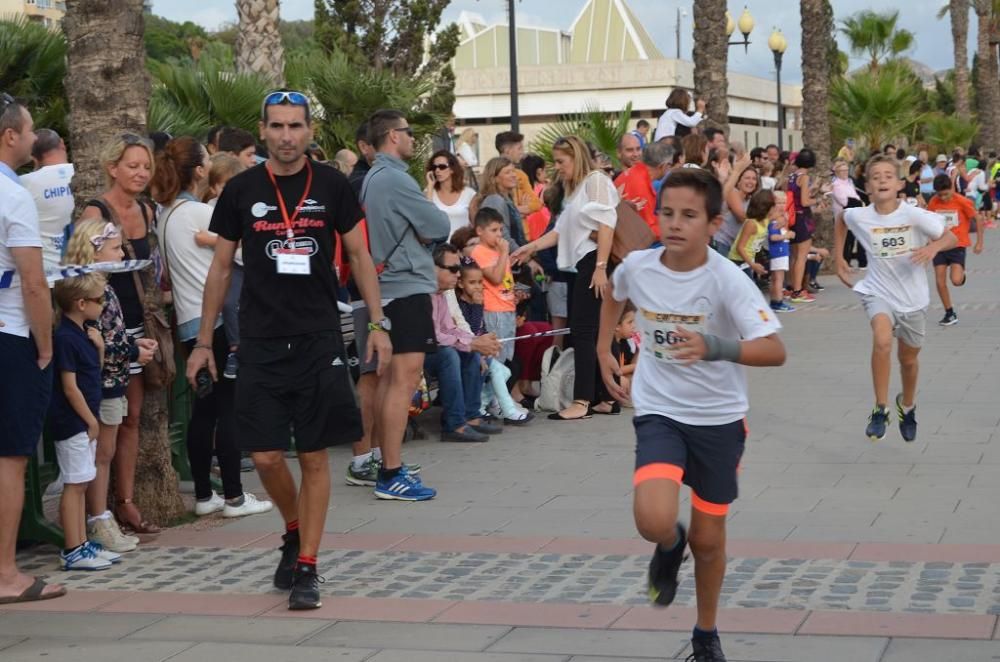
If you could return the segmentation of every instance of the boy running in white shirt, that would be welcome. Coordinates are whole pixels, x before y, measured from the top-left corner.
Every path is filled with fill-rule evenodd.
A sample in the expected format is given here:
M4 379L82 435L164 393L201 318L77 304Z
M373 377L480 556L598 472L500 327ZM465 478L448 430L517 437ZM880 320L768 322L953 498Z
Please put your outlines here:
M675 171L664 183L659 195L657 214L663 247L632 252L613 273L611 295L603 300L598 346L602 377L611 394L621 401L629 397L615 379L621 369L609 350L615 327L628 300L636 306L638 327L642 335L641 356L630 386L637 440L634 507L636 526L641 536L657 544L648 573L649 596L655 605L666 606L674 600L686 544L694 555L698 619L692 640L694 662L725 662L716 627L717 608L726 565L725 524L729 504L737 498L737 471L744 448L748 403L746 379L742 365L777 366L785 361L785 348L777 333L781 326L757 287L736 265L708 247L709 241L721 224L722 190L720 183L703 169ZM680 483L692 487L690 535L677 520Z
M939 215L907 204L896 197L903 184L897 175L898 163L889 156L877 155L868 162L866 173L871 203L870 207L846 209L837 219L835 229L835 250L838 278L859 294L871 324L873 339L871 362L875 406L868 420L866 434L873 442L884 438L889 417L888 400L893 335L898 339L898 352L903 391L895 398L901 436L909 443L916 439L915 395L918 372L918 355L924 339L929 295L926 267L939 252L953 249L959 243L956 235L946 230L944 219ZM851 268L842 256L847 230L852 232L869 256L869 268L864 279L853 284Z

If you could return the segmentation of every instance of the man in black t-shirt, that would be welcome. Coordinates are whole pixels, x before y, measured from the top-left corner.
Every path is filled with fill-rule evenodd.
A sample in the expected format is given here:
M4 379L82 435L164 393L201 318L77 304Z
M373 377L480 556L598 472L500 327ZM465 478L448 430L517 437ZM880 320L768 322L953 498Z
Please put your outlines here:
M266 96L259 130L271 158L229 180L216 206L210 227L219 237L205 287L201 329L187 366L187 378L195 386L200 372L207 369L213 380L218 378L211 346L214 326L229 285L235 249L242 242L245 278L240 305L241 340L235 405L240 445L251 453L265 489L282 514L286 528L281 560L273 578L277 587L290 590L289 609L311 609L321 606L316 560L331 492L327 446L360 438L363 431L340 331L336 276L333 267L334 245L339 234L359 290L372 314L366 350L368 360L377 354L379 373L390 362L392 349L382 311L376 272L358 223L363 214L345 177L333 168L304 157L312 136L308 99L299 92L277 91ZM293 433L303 476L299 491L284 459Z

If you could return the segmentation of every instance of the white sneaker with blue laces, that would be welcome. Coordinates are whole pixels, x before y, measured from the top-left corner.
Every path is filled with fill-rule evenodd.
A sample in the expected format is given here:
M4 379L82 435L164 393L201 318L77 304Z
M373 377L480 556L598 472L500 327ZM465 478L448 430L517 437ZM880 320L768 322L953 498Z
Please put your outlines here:
M88 544L84 543L68 553L64 552L60 552L60 558L62 562L62 569L69 571L82 570L93 571L109 569L113 562L99 557L96 551Z

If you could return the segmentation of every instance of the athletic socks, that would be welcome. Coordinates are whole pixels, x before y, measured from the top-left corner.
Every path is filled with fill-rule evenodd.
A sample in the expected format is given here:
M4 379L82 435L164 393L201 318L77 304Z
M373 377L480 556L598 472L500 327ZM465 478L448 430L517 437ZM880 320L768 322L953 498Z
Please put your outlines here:
M286 534L290 534L294 533L297 535L299 527L298 519L290 522L286 523Z
M360 471L364 466L374 455L374 451L369 451L369 452L353 457L352 466L355 471Z
M372 449L372 454L374 458L378 462L382 462L382 453L380 447L376 447Z
M709 631L702 630L696 626L693 629L692 640L709 640L718 637L718 629L714 628L713 630Z
M297 558L297 565L307 565L315 567L317 564L317 557L313 556L307 556L300 553Z
M661 553L667 554L671 554L676 552L684 537L682 530L678 524L675 529L675 539L671 547L668 548L658 543L657 548Z

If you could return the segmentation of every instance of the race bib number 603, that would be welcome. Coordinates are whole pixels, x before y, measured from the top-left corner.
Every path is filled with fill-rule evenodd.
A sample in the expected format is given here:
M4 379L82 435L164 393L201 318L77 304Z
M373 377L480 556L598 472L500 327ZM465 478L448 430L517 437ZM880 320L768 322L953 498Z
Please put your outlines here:
M706 326L706 315L702 313L696 314L662 313L641 309L639 324L643 339L641 346L643 351L654 359L670 363L678 362L674 357L675 347L681 340L677 333L677 327L680 326L691 332L704 334Z
M912 239L912 226L884 227L872 228L872 254L879 258L890 258L908 254L913 250Z

